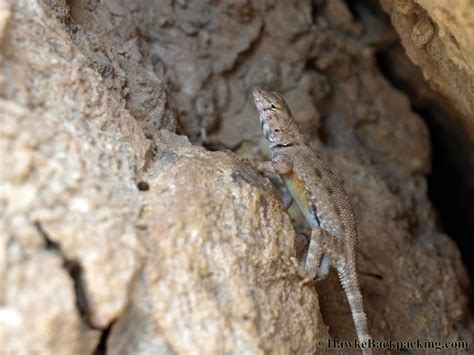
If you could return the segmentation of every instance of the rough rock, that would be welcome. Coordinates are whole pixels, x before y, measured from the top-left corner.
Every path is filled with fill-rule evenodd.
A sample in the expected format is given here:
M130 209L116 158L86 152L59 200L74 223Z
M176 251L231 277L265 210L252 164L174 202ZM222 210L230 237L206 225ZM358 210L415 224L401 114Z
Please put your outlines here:
M148 254L141 278L136 283L126 314L113 326L107 347L112 354L135 353L263 353L277 349L283 353L314 353L317 339L327 336L327 330L322 322L317 299L311 288L299 288L297 276L289 260L290 255L294 255L294 232L289 216L282 211L281 202L270 183L231 156L221 152L210 152L193 146L186 140L164 130L157 142L156 159L144 179L149 185L143 215L148 232L142 239Z
M432 200L438 210L443 217L443 226L456 241L462 254L464 262L473 276L474 266L474 260L470 254L472 240L470 236L474 234L474 210L472 203L474 192L474 155L470 153L474 150L474 140L470 139L470 135L465 118L450 102L448 98L430 88L428 83L424 81L420 68L413 64L405 54L402 45L391 45L380 57L386 68L390 68L389 75L392 81L402 87L409 97L412 105L419 112L423 112L426 120L430 127L430 133L433 149L433 169L430 189ZM447 190L445 186L452 186ZM451 208L456 205L456 209Z
M152 138L162 127L174 131L177 125L177 114L174 100L169 95L165 82L156 72L153 67L144 66L139 29L135 23L133 16L124 16L128 14L132 14L137 11L137 3L124 1L78 2L67 2L60 1L53 4L47 4L49 9L64 23L75 45L87 59L90 67L96 71L103 79L106 86L116 93L117 99L123 104L138 123L146 136Z
M144 0L132 2L120 0L98 2L93 5L87 2L75 2L71 5L69 30L74 33L75 42L78 43L96 68L104 73L113 86L124 96L132 114L145 125L147 136L153 136L160 128L175 129L178 112L181 129L194 139L206 135L205 131L213 128L218 114L217 85L221 76L233 69L241 53L247 51L258 37L262 23L261 18L245 1L241 4L221 3L217 7L201 1L185 2L159 2ZM91 36L99 43L92 49L88 49ZM122 77L121 82L115 83L117 77Z
M2 269L2 291L2 312L8 312L1 327L5 334L2 348L8 353L64 353L90 352L96 347L100 333L92 328L104 328L119 315L128 300L128 286L137 271L141 259L135 226L141 201L134 182L135 172L143 166L149 146L136 122L102 83L102 79L88 67L86 60L74 47L63 27L46 14L38 2L19 2L8 6L10 15L2 44L4 49L1 68L3 86L1 101L1 191ZM68 265L76 265L74 270L68 270Z
M407 54L414 63L421 67L425 78L436 89L449 98L455 107L465 116L463 122L467 129L470 139L474 142L474 4L468 0L443 0L439 1L417 0L380 0L383 7L389 14L393 24L399 35Z
M2 351L6 354L28 354L32 353L51 354L67 354L92 353L98 341L100 333L85 325L76 309L76 300L73 281L65 270L62 258L54 253L41 246L42 241L34 229L27 231L25 226L18 225L23 228L15 237L8 240L5 238L7 231L2 230L2 249L6 250L7 258L2 257L2 304L0 310L1 324ZM22 237L30 240L30 247L24 242L18 241ZM2 226L3 229L17 226ZM8 241L8 248L4 245ZM37 248L32 247L35 243Z
M0 177L1 284L0 319L6 351L57 353L217 353L240 352L265 353L313 353L320 338L354 339L353 323L345 296L333 272L323 283L301 287L287 258L298 253L309 233L297 213L283 211L277 190L234 154L208 151L161 127L187 133L191 141L215 148L231 147L250 157L265 158L258 121L249 97L250 89L256 84L284 93L300 125L343 181L353 203L359 227L361 286L373 338L401 340L423 338L468 340L474 326L468 308L468 281L455 243L439 231L426 189L426 176L431 170L429 136L422 119L411 111L408 99L394 89L379 72L361 29L342 2L305 2L221 3L214 7L202 1L104 1L92 2L34 1L0 2L0 37L2 50L0 85L0 152L3 165ZM419 42L431 43L437 33L420 36L428 22L418 25ZM298 245L292 223L301 234Z

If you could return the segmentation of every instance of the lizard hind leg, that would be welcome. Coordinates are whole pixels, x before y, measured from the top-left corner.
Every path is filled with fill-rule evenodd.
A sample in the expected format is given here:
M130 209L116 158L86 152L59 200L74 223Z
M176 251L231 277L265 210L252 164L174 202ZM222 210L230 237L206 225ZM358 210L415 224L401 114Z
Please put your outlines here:
M298 272L303 279L302 284L308 283L317 277L318 281L327 277L331 265L336 266L344 258L343 249L343 245L342 241L335 237L325 230L318 226L313 228L304 268L300 268Z
M331 260L329 256L327 255L323 255L318 271L317 278L316 280L319 281L323 280L328 276L330 267L331 265Z
M330 266L332 265L336 266L344 257L344 247L342 241L320 227L314 227L312 233L305 267L309 272L313 272L313 275L322 278L326 277Z
M310 242L304 268L306 273L305 281L311 281L319 274L321 262L323 258L323 245L321 242L322 236L323 238L322 232L323 230L319 227L314 227L312 231Z
M285 210L287 210L290 208L294 201L294 199L290 192L285 188L282 193L282 200L284 207Z
M320 242L319 241L321 234L321 230L318 226L317 228L313 228L308 249L306 260L304 260L303 265L298 264L295 258L290 258L299 276L304 280L300 282L300 287L314 280L317 275L318 275L320 263L323 256Z
M322 280L328 275L330 266L332 265L337 267L344 258L344 247L342 241L320 227L314 227L312 231L310 242L306 259L303 267L293 263L296 267L298 273L304 280L300 283L303 285L313 280L317 277L317 280Z
M314 280L320 273L320 266L323 259L324 244L320 241L324 237L323 234L324 231L319 227L314 227L312 231L306 259L303 266L297 265L293 259L292 261L297 271L302 279L304 280L300 282L300 286L308 283ZM322 272L327 273L329 265L327 265L327 257L324 263Z

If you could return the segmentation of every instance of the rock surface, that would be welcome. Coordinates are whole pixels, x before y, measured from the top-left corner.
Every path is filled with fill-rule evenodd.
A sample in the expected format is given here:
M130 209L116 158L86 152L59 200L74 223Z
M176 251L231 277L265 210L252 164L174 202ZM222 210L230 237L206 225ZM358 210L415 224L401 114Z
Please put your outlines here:
M425 78L437 90L444 94L465 117L462 123L466 128L471 140L474 142L474 4L468 0L442 0L433 2L428 0L380 0L383 7L390 15L392 22L400 37L407 54L413 62L421 67Z
M105 88L99 75L87 66L86 60L73 46L63 27L49 16L39 3L20 2L2 6L8 9L10 16L3 30L2 87L0 132L1 136L1 192L2 268L2 291L2 311L7 313L1 328L5 333L3 348L7 353L90 353L97 345L100 333L96 329L105 327L121 313L128 300L128 287L140 264L140 255L135 226L141 201L134 182L135 171L142 167L149 144L133 118ZM18 335L22 328L25 336Z
M318 337L327 337L327 329L322 321L317 298L310 288L298 288L298 279L289 261L290 255L294 255L294 232L289 216L281 210L281 202L269 182L257 175L246 166L238 163L225 153L208 151L193 146L185 139L164 130L156 142L156 159L144 178L149 184L148 196L142 212L143 219L148 222L142 241L147 251L147 260L143 267L142 276L136 282L130 303L123 317L113 326L107 348L112 354L145 353L260 353L277 349L283 353L313 353Z
M334 273L320 284L301 287L288 258L301 250L295 250L295 228L305 236L309 233L297 213L286 214L275 188L233 153L211 152L196 144L216 149L232 148L246 156L264 158L265 152L249 94L255 84L283 92L301 127L342 179L353 202L359 228L361 285L373 338L403 340L426 337L440 340L469 339L473 326L468 307L468 281L455 244L438 229L426 189L426 175L430 170L429 134L422 120L410 110L409 101L386 81L375 66L372 48L343 1L249 3L211 5L200 1L108 1L87 2L0 0L0 44L2 48L0 80L0 157L5 168L1 170L0 211L1 272L0 325L5 353L80 354L95 353L313 353L322 338L354 339L353 324L345 296ZM169 131L187 133L194 145L186 138Z

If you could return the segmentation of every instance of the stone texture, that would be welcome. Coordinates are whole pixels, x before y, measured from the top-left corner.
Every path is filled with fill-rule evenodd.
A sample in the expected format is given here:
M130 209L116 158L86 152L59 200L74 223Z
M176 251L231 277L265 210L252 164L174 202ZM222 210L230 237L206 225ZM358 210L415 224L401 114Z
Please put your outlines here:
M453 105L465 116L462 123L468 131L470 139L474 142L474 4L468 0L443 0L439 1L419 0L380 0L383 7L390 15L393 25L400 36L403 45L410 59L422 69L425 79L437 90L449 98Z
M91 353L96 346L100 333L85 325L76 309L74 287L72 280L64 269L62 258L47 250L25 250L25 245L15 240L10 240L7 251L8 259L2 259L2 267L6 268L2 280L2 306L0 311L1 325L2 352L6 354L28 354L32 353L45 354L68 354ZM29 237L33 240L39 238L35 231L30 231ZM21 233L24 238L26 233ZM36 240L39 244L42 240Z
M4 49L1 67L3 80L0 127L1 143L1 187L2 263L2 311L14 316L4 318L5 343L1 345L7 353L89 353L96 347L100 333L91 329L105 327L118 316L128 300L128 285L138 269L141 255L134 225L140 207L140 197L135 186L134 173L143 166L149 144L133 118L105 88L100 77L88 67L85 58L75 49L63 27L46 13L39 3L20 2L8 5L10 15L2 43ZM66 264L78 264L75 272L68 270ZM24 336L20 336L19 329L23 329Z
M313 353L320 338L354 339L353 323L345 296L333 272L322 284L301 286L287 258L302 254L308 230L292 208L290 217L282 209L277 190L234 154L208 151L163 128L188 134L191 142L215 149L231 147L248 157L265 158L258 120L248 94L255 84L283 92L304 132L337 172L353 202L359 226L361 286L373 338L402 340L422 338L471 340L473 325L468 309L468 281L455 244L439 230L427 193L425 175L430 172L430 148L427 127L410 109L409 101L392 87L379 72L363 32L342 1L266 2L219 3L217 7L201 1L108 1L86 2L0 0L1 73L0 78L0 156L2 161L0 198L1 268L0 327L7 351L54 353L172 353ZM438 33L427 31L430 21L417 25L418 43L426 47ZM297 240L291 221L301 234Z
M327 336L327 329L322 322L317 299L311 288L298 288L298 278L288 258L294 254L294 231L289 217L281 209L282 205L271 184L225 153L208 151L194 147L183 137L164 131L157 142L157 158L144 178L149 184L143 215L148 231L143 240L148 256L141 278L137 280L127 312L113 327L108 343L108 348L112 354L135 353L263 353L277 349L282 353L314 353L317 339Z
M431 90L428 83L424 81L421 71L404 53L404 48L400 44L389 47L381 56L384 67L389 68L389 76L392 81L400 85L411 99L412 106L419 112L423 112L427 122L430 126L433 149L433 169L430 190L433 201L443 218L443 225L457 243L463 256L463 260L472 274L474 270L474 260L470 255L472 239L470 237L474 232L474 209L472 205L474 193L474 155L470 153L474 150L474 140L470 139L470 132L466 125L465 117L460 114L450 103L449 99L438 92ZM447 190L445 186L452 186ZM456 206L455 211L451 206Z

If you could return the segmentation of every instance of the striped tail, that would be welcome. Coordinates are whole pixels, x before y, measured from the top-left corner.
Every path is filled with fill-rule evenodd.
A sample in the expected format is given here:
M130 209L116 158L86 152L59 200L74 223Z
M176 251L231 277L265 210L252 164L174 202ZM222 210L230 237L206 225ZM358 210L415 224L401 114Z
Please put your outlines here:
M338 272L339 278L344 290L349 303L358 339L359 343L368 342L371 338L368 332L367 318L364 309L362 297L356 269L352 264L346 264L338 268ZM371 354L371 349L362 349L363 354L367 355Z

